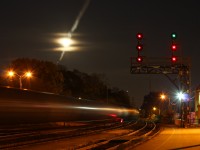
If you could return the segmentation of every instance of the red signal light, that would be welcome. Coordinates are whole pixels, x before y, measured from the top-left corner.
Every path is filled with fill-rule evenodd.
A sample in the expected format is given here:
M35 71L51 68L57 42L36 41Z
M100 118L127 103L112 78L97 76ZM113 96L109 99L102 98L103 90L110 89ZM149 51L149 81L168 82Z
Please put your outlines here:
M175 51L177 50L177 47L174 43L171 47L172 50Z
M139 38L139 40L143 38L143 35L140 33L139 32L136 36L138 40Z
M140 44L139 43L136 47L138 51L141 51L143 48L144 47Z
M143 58L140 56L137 57L137 62L139 62L139 63L143 61Z
M172 55L171 60L172 62L176 62L177 61L177 57L173 56Z

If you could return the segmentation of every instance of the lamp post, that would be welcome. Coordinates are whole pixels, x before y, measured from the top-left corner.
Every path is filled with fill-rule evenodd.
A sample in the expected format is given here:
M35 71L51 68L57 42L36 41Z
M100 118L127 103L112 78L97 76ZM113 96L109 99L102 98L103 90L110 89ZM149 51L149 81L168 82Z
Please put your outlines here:
M184 113L183 108L183 102L184 96L183 92L179 92L178 94L177 92L177 96L181 103L180 110L180 114L181 122L180 127L184 127L183 122L184 117L182 116L184 116L183 111Z
M160 116L160 109L159 108L155 107L152 108L154 112L155 111L158 109L158 113Z
M27 78L31 78L32 77L32 73L29 71L26 72L22 75L20 75L15 72L11 70L9 71L8 71L7 75L12 78L12 77L16 76L15 75L19 77L19 86L21 90L22 88L22 78L27 77Z
M170 111L170 97L163 93L160 95L160 99L163 101L167 100L168 98L168 108Z
M159 106L161 110L161 105L163 109L163 105L161 104L162 102L166 100L167 97L166 94L162 93L160 95L161 102L160 101L160 106Z
M160 96L160 98L161 100L165 100L166 99L166 95L162 93Z
M163 101L167 101L168 105L168 106L163 107L167 110L166 112L168 113L169 117L170 124L171 122L172 124L174 112L173 109L171 102L171 100L169 94L162 93L160 96L160 99Z

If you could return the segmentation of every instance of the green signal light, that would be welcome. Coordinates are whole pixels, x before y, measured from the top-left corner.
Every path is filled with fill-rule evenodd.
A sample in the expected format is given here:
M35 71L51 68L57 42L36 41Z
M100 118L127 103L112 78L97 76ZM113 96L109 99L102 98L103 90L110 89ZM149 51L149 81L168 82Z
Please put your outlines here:
M171 36L173 39L176 39L177 37L176 33L172 33Z

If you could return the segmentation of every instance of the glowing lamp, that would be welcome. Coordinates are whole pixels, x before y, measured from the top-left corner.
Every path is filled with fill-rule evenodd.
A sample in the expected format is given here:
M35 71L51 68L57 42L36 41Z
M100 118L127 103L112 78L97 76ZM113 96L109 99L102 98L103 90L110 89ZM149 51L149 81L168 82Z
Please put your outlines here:
M144 48L143 47L141 44L138 44L136 47L137 50L140 51Z
M176 51L177 50L177 46L174 44L171 46L171 50Z
M172 39L176 39L177 37L176 33L172 33L171 36Z
M144 37L143 36L142 33L138 33L136 36L137 39L140 40Z
M140 56L139 56L136 58L137 62L141 63L143 60L144 59Z
M177 57L176 56L172 56L171 59L172 62L176 62L177 61Z

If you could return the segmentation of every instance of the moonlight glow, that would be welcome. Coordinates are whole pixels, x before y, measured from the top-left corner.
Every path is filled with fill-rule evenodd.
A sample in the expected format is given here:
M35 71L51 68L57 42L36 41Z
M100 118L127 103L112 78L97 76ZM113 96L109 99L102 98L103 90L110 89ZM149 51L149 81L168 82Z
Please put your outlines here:
M57 51L73 51L77 50L77 47L75 47L76 42L70 38L59 38L54 41L59 45L57 48L54 49Z
M62 38L57 41L62 45L62 46L66 48L70 46L73 42L70 38Z

